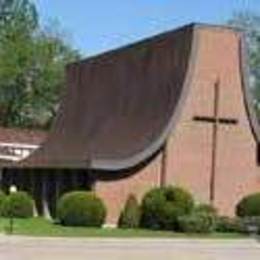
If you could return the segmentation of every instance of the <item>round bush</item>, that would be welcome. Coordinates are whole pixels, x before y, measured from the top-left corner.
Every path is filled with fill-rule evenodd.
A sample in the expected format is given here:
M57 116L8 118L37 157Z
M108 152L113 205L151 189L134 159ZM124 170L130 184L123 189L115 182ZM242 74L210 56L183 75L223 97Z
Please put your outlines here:
M128 198L126 202L125 206L120 216L118 226L121 228L130 228L128 229L138 228L139 224L140 216L140 210L135 196L131 194Z
M182 231L188 233L209 233L214 231L215 229L215 216L211 213L209 213L205 211L195 211L189 215L179 217L179 223L180 231Z
M142 203L141 210L142 214L141 219L141 226L145 228L155 229L176 230L178 229L178 217L190 213L193 208L194 204L192 196L186 191L180 188L169 186L171 187L156 188L147 193L144 197Z
M260 193L255 193L244 198L237 204L236 211L237 216L242 217L251 217L260 216Z
M0 190L0 216L4 215L3 214L3 205L6 198L6 196L4 192Z
M90 192L77 191L73 192L67 193L60 198L58 202L57 209L57 216L61 224L67 226L79 226L98 227L102 226L105 220L106 214L106 209L101 199L97 197L94 193Z
M33 216L33 199L25 192L17 192L11 194L7 196L3 203L3 207L2 208L3 212L3 216L8 217L25 218L29 218Z

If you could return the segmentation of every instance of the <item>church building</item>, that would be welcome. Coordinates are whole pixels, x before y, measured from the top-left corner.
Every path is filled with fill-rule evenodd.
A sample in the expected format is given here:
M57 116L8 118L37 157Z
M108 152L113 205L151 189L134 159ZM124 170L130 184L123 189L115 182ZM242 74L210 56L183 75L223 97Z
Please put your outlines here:
M27 157L15 162L2 161L2 188L15 183L20 190L28 190L36 200L36 213L50 217L55 211L55 201L62 193L78 189L93 190L103 200L108 209L106 222L111 225L115 224L129 194L135 194L139 201L147 191L154 187L169 185L180 186L190 191L198 202L209 203L215 206L221 215L234 215L235 206L242 197L260 190L260 156L259 149L260 133L257 119L253 109L249 85L249 79L244 40L241 32L227 27L192 24L139 42L134 44L68 65L66 69L67 81L57 117L46 141Z

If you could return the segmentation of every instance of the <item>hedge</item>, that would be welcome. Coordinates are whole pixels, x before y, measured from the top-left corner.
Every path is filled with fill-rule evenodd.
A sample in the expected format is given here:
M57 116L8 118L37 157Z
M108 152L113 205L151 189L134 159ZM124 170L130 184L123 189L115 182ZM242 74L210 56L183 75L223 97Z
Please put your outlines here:
M237 204L236 211L237 216L242 217L253 217L260 216L260 193L256 193L245 197Z
M70 192L65 194L58 200L57 207L57 216L59 221L62 225L69 226L79 226L98 227L102 226L105 220L106 214L106 209L101 199L97 197L94 193L90 192L79 191Z
M169 186L170 187L158 188L153 189L146 194L143 199L141 207L142 214L141 219L141 226L145 228L154 229L174 230L178 230L178 217L180 216L189 214L193 209L194 204L193 199L190 193L181 188Z
M20 192L13 193L7 196L3 202L2 211L4 217L26 218L29 218L33 216L33 200L30 195L25 192L20 191Z
M216 226L215 217L214 215L205 211L195 211L189 215L179 217L179 223L180 231L188 233L210 233L214 231Z

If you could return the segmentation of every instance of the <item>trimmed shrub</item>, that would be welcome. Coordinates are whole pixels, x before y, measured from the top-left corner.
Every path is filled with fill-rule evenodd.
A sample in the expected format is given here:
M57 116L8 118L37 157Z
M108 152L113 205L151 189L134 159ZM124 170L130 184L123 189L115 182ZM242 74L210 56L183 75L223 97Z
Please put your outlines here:
M6 198L6 196L4 192L0 190L0 216L4 215L3 214L3 205Z
M196 206L191 214L179 217L178 222L179 220L179 223L180 231L190 233L209 233L214 231L216 227L216 223L217 213L216 209L212 206L207 204L201 204Z
M162 228L162 216L163 210L165 207L166 200L163 193L163 189L159 188L155 189L154 189L147 193L143 199L141 207L141 226L147 228L155 229L159 229Z
M174 230L178 230L178 217L189 213L192 211L194 204L192 196L186 191L181 188L168 186L170 187L158 188L153 189L144 196L142 203L141 210L142 214L141 219L141 226L145 228L156 229Z
M3 203L3 207L2 208L3 212L3 216L7 217L24 218L29 218L33 216L33 200L30 195L29 195L25 192L17 192L11 194L7 196Z
M94 193L90 192L78 191L70 192L65 194L59 199L57 207L57 216L59 221L62 225L69 226L80 226L97 227L101 227L105 220L106 214L106 209L101 199L97 197Z
M252 234L260 233L260 217L258 216L256 217L245 217L241 220L243 224L243 232L247 233Z
M211 213L209 213L205 211L195 211L189 215L179 217L179 223L180 231L188 233L210 233L214 231L215 229L215 216Z
M243 198L237 205L236 210L236 212L237 216L242 217L251 217L260 216L260 193L255 193Z
M217 216L217 211L212 205L206 204L200 204L196 206L195 211L208 213L209 214L213 214L211 215Z
M121 228L127 228L131 229L136 228L139 226L140 214L138 203L135 196L131 194L128 198L126 202L125 206L120 216L118 226Z
M216 221L216 230L217 232L228 233L239 233L243 232L244 228L243 226L243 222L238 218L232 218L224 216L220 216L222 217L218 217Z

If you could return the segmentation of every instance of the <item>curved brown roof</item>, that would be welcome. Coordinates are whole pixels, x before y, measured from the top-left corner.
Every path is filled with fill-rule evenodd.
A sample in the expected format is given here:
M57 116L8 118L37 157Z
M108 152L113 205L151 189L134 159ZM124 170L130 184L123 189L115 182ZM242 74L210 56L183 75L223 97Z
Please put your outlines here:
M67 66L67 91L62 103L60 110L52 131L46 143L22 164L27 167L39 167L88 168L112 170L117 170L132 167L151 156L161 148L170 132L176 124L190 85L190 81L192 77L198 46L198 37L196 26L190 25L108 53ZM245 94L247 105L249 100ZM252 129L256 127L253 122Z

